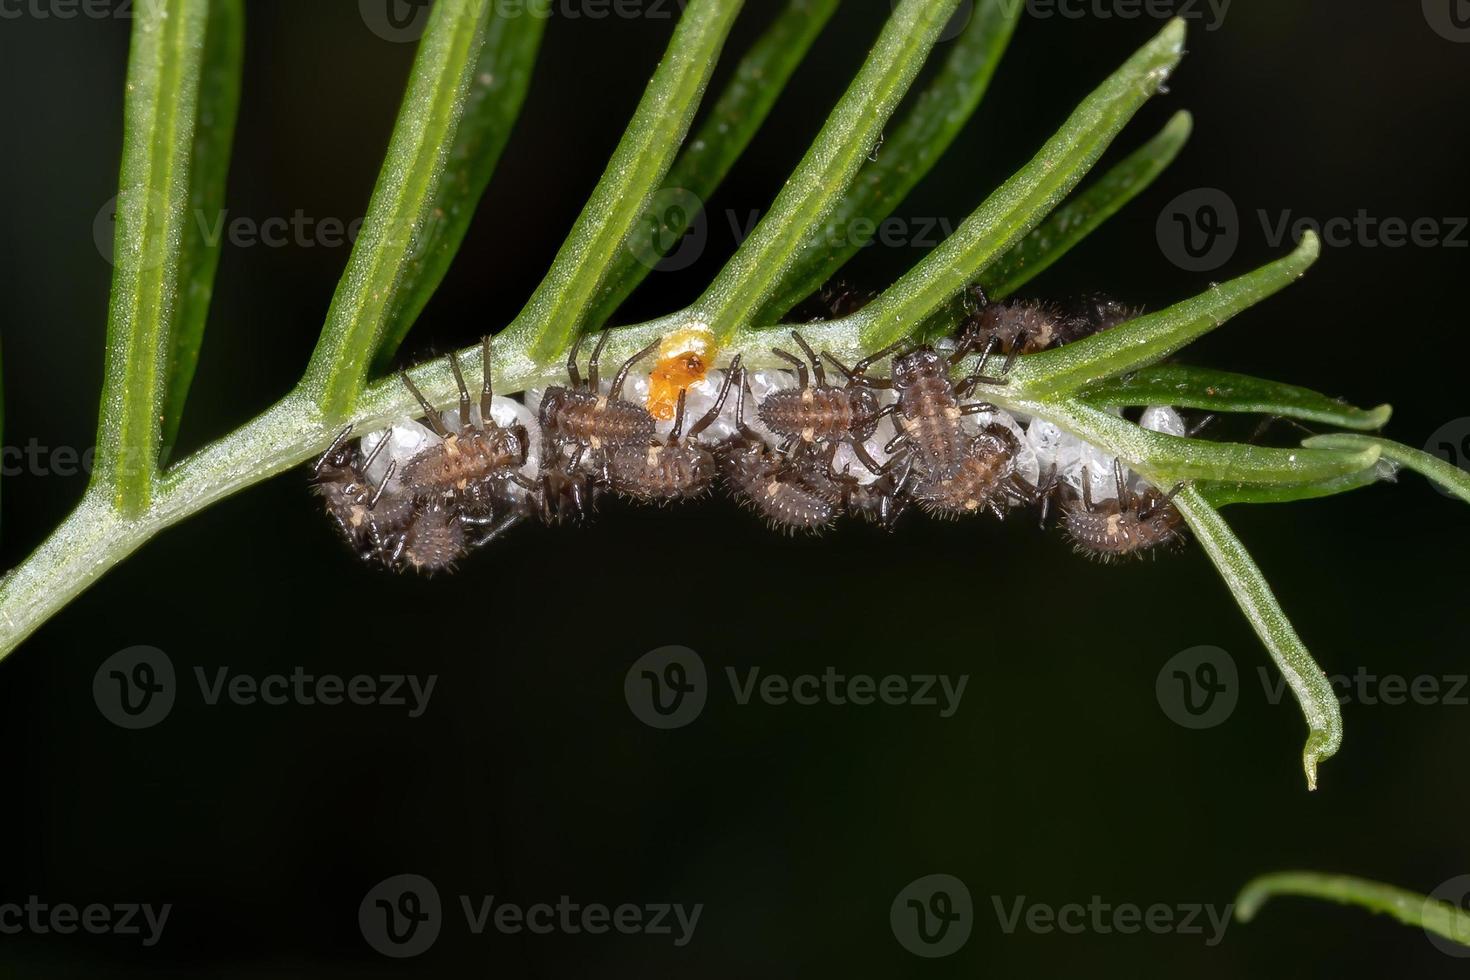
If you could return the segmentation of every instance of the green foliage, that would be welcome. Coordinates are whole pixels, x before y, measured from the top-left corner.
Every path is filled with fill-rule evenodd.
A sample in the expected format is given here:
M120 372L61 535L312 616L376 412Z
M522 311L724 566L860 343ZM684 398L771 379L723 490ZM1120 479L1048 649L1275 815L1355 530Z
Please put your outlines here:
M1280 896L1296 896L1320 899L1363 908L1376 913L1387 914L1402 923L1417 927L1462 946L1470 947L1470 914L1452 904L1386 884L1352 876L1299 871L1265 874L1247 883L1236 899L1236 915L1242 923L1250 923L1268 900Z
M215 258L187 228L190 209L219 207L240 76L241 0L164 0L138 8L129 68L114 280L96 473L81 504L30 557L0 582L0 657L152 536L221 499L321 453L348 419L359 434L419 411L396 379L370 376L391 358L452 261L523 103L542 33L538 19L504 14L489 0L438 0L424 35L367 215L300 386L239 430L160 471L160 453L178 421L200 341ZM1004 386L981 386L979 396L1009 410L1052 422L1114 456L1162 489L1188 481L1177 497L1181 510L1297 697L1309 730L1303 761L1309 784L1343 737L1335 698L1244 547L1218 515L1220 505L1302 499L1352 489L1376 481L1386 461L1416 469L1470 501L1470 476L1388 440L1354 434L1324 435L1291 450L1179 438L1146 431L1107 409L1149 403L1279 415L1370 431L1388 422L1388 406L1363 411L1291 385L1159 362L1294 281L1319 257L1319 243L1309 234L1290 255L1184 302L1066 347L1022 358ZM739 354L752 366L773 366L771 343L786 332L778 316L842 265L855 249L830 229L886 216L943 153L983 95L1017 20L1020 4L982 0L971 23L874 158L886 127L931 51L958 0L901 0L864 64L768 212L695 304L654 321L611 330L606 357L614 359L696 325L707 329L717 364ZM610 318L652 264L630 246L641 233L653 234L655 259L694 215L660 210L660 190L710 194L749 142L837 3L833 0L788 0L750 50L692 141L684 145L702 94L741 4L730 0L690 0L631 122L548 274L518 318L495 336L496 389L507 394L555 381L573 338ZM857 315L805 329L812 343L849 362L952 316L956 298L973 280L1004 296L1053 263L1150 183L1184 145L1191 119L1180 112L1159 134L1069 201L1068 197L1184 55L1185 23L1174 20L1095 90L1025 167L987 198L955 233ZM455 400L453 377L441 359L408 372L436 406ZM459 352L466 376L478 383L478 350Z

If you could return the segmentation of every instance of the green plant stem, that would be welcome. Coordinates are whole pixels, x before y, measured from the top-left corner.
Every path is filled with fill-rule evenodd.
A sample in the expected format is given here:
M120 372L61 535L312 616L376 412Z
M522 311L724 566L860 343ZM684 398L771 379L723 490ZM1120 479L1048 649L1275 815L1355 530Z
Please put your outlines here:
M1252 557L1217 512L1194 487L1187 487L1173 499L1206 552L1229 587L1241 609L1271 655L1300 706L1310 732L1301 758L1309 790L1316 789L1318 764L1336 753L1341 745L1343 729L1338 696L1329 679L1301 641Z
M210 0L165 0L139 6L132 31L124 112L124 148L116 207L112 290L109 308L106 357L93 485L122 514L137 514L148 506L162 444L164 407L169 387L168 365L179 302L181 268L189 221L191 163L210 11Z
M766 31L740 60L733 77L672 166L661 187L634 224L647 238L630 238L607 275L597 300L587 316L587 329L602 326L679 241L761 127L790 78L837 7L838 0L788 0Z
M434 7L414 61L410 81L370 203L301 386L329 418L343 419L353 411L371 364L385 336L405 270L414 253L414 244L436 218L434 203L458 133L493 4L491 0L440 0Z
M830 215L857 172L877 144L883 128L914 79L959 0L902 0L886 23L869 56L769 210L694 306L696 321L708 327L719 344L725 344L747 327L790 269L808 229L819 227Z
M939 71L918 95L893 131L886 136L876 157L864 163L824 224L809 231L779 288L753 319L759 323L777 322L800 301L816 291L862 248L872 243L871 232L891 214L944 154L982 101L1025 6L1010 0L979 0L963 33L949 44Z
M1176 18L1080 104L1066 122L1031 161L990 196L950 236L876 300L867 343L877 349L910 334L1044 219L1077 185L1139 108L1163 85L1184 54L1185 24Z
M1160 133L1058 209L1052 215L985 270L979 280L991 300L1007 298L1057 262L1146 188L1173 162L1193 132L1190 112L1180 111L1173 116Z
M694 114L743 0L691 0L681 14L674 36L612 158L546 276L521 313L506 331L516 348L544 361L561 353L581 331L601 287L611 273L636 222L667 173L691 125Z
M1393 412L1390 405L1381 405L1371 410L1358 408L1306 388L1268 381L1236 373L1180 364L1157 364L1086 388L1079 395L1090 404L1113 407L1160 405L1220 412L1256 413L1286 417L1357 430L1377 430L1387 424Z
M1311 437L1302 444L1311 448L1346 449L1376 447L1386 459L1419 473L1446 491L1470 504L1470 473L1430 454L1387 439L1352 433L1334 433Z
M196 124L193 142L188 221L183 231L178 276L178 302L171 333L166 392L162 409L160 465L168 463L199 357L220 251L219 226L205 224L224 214L225 189L240 95L244 37L244 12L241 0L211 0L201 68Z
M1418 927L1463 946L1470 946L1470 914L1453 905L1388 884L1352 876L1303 871L1290 871L1263 875L1248 882L1236 898L1236 915L1243 924L1251 922L1265 903L1275 897L1286 895L1320 899L1366 909L1372 912L1386 914L1404 924Z
M546 22L541 16L516 15L499 7L487 25L461 115L445 159L445 165L425 206L434 218L423 222L404 261L391 308L386 315L386 331L375 355L374 368L385 370L440 283L465 237L480 200L507 145L526 96Z

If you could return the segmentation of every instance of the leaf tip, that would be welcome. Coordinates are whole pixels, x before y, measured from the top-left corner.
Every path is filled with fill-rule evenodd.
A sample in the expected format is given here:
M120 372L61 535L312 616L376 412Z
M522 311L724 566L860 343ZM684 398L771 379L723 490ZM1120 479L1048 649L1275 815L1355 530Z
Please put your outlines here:
M1366 411L1364 419L1364 425L1374 430L1379 430L1386 426L1390 420L1394 410L1391 404L1385 403Z
M1304 268L1314 263L1321 255L1321 239L1315 231L1308 229L1303 234L1294 254L1294 258L1298 259L1302 264Z

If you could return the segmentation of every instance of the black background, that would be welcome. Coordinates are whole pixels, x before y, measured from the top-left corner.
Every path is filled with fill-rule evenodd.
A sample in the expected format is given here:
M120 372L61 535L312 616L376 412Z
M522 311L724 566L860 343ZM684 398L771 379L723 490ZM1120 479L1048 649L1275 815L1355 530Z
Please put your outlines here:
M1054 975L1451 975L1464 968L1413 929L1352 909L1284 899L1210 948L1201 936L1003 933L991 902L1227 903L1250 875L1289 866L1353 872L1426 892L1470 869L1464 766L1470 706L1348 704L1345 745L1309 795L1298 762L1304 727L1292 702L1270 705L1256 674L1267 656L1199 550L1137 566L1097 567L1027 522L909 523L891 538L855 525L815 540L775 537L721 500L661 513L612 506L588 529L520 531L449 579L380 575L350 560L317 510L302 470L251 489L160 536L58 615L0 667L0 737L4 744L0 901L174 903L158 947L117 936L0 936L0 959L19 975L547 976ZM1197 187L1221 187L1241 209L1241 246L1218 279L1277 257L1256 216L1464 216L1469 49L1432 31L1418 2L1237 2L1215 32L1196 22L1171 92L1146 106L1110 158L1148 138L1180 106L1196 112L1197 134L1174 167L1121 215L1033 286L1047 296L1098 288L1158 307L1202 291L1211 277L1177 270L1159 250L1154 221L1171 198ZM6 444L87 447L92 441L110 269L93 245L93 219L116 190L128 21L24 15L2 20ZM1446 677L1465 674L1467 510L1407 475L1403 482L1321 502L1227 512L1329 673ZM516 314L571 225L669 37L671 19L552 20L523 117L459 258L404 349L413 361L468 343ZM1414 446L1464 414L1463 241L1458 248L1330 247L1308 278L1194 346L1187 359L1301 383L1363 404L1394 403L1389 434ZM351 3L250 2L244 94L228 197L232 215L353 219L366 206L414 49L375 37ZM1077 101L1162 24L1093 16L1025 18L984 105L901 215L959 221L1043 142ZM247 421L289 389L312 349L347 248L226 248L181 452ZM658 316L694 297L735 246L724 217L768 204L856 68L889 4L845 3L715 201L709 250L692 270L653 276L619 319ZM469 935L455 895L536 901L704 903L694 941L678 949L665 937ZM391 707L205 706L192 671L437 674L430 709L416 720ZM818 674L830 665L849 673L970 675L956 716L914 707L736 705L724 668ZM382 959L358 933L357 905L376 881L406 871L432 878L450 911L438 944L416 961ZM623 700L623 676L636 657L668 643L698 650L716 683L708 708L691 727L664 733L638 723ZM136 643L162 648L184 679L179 702L162 725L137 733L113 727L92 703L92 676L107 655ZM976 900L974 935L947 960L916 960L889 932L888 905L909 880L940 871L961 877ZM1171 723L1155 698L1155 675L1174 653L1203 643L1227 649L1241 671L1240 703L1227 723L1198 733ZM4 480L4 564L17 563L77 501L83 479L25 473ZM920 250L871 248L852 273L879 287L918 260ZM775 7L756 1L741 18L714 85Z

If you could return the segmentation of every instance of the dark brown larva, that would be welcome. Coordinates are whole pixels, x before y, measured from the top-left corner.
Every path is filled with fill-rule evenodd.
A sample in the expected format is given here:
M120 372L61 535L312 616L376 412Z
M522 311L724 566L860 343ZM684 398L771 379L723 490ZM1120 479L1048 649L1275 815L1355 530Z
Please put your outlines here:
M687 390L681 390L678 397L675 422L667 440L651 440L646 446L628 445L615 447L607 453L608 484L617 492L637 501L663 503L698 496L708 489L717 469L713 451L697 442L698 438L720 415L732 383L740 372L740 359L737 355L732 363L712 408L692 426L687 434L682 433L685 418Z
M894 351L899 345L877 352L848 369L828 355L856 386L893 389L897 400L877 414L877 418L892 414L898 433L884 449L892 458L877 471L883 474L901 466L914 465L919 479L933 479L950 472L969 454L973 440L962 425L962 417L996 410L988 403L963 403L963 399L980 383L1005 384L1004 379L986 376L983 371L998 343L993 338L983 351L975 371L960 382L951 381L950 370L971 352L963 342L953 354L946 356L927 344L893 357L891 379L870 379L864 374L873 363ZM871 467L866 453L859 448L858 456Z
M1028 354L1068 344L1116 326L1140 315L1141 311L1102 293L1089 293L1063 305L1032 299L1013 299L991 303L980 286L971 286L964 296L966 316L959 333L973 349L979 349L993 337L998 343L998 350L1007 354Z
M774 529L795 533L799 531L818 532L832 523L838 512L838 505L802 481L799 468L794 466L790 457L775 450L744 422L744 405L749 389L744 368L736 382L740 385L736 414L737 432L722 443L718 456L726 481L735 498L756 512Z
M918 481L912 491L913 500L927 513L941 518L956 518L978 513L987 509L1002 519L1009 504L1030 504L1036 497L1037 491L1015 472L1015 458L1021 449L1013 433L1003 426L991 424L974 438L961 461L951 469Z
M1090 475L1083 469L1081 499L1065 502L1062 507L1062 526L1074 544L1074 550L1104 561L1141 556L1159 547L1182 544L1184 537L1182 515L1171 501L1182 485L1165 494L1152 487L1141 493L1134 493L1127 485L1121 465L1115 459L1114 470L1117 498L1094 503L1091 497Z
M571 348L567 367L571 387L554 386L547 389L542 398L539 415L544 437L561 444L569 453L569 469L576 470L585 454L619 446L645 444L654 434L655 420L646 408L623 399L623 390L627 376L633 364L652 353L658 346L657 340L625 362L616 375L607 395L602 394L599 388L598 370L600 355L609 335L605 330L600 337L589 362L587 379L583 382L576 364L581 338Z
M508 484L513 483L528 491L534 491L537 485L519 472L528 459L529 435L522 425L502 427L493 420L491 344L488 336L482 340L483 383L480 398L480 422L474 424L470 408L470 396L456 358L452 356L448 360L459 390L458 431L450 431L406 373L401 375L404 384L423 407L425 423L439 439L404 464L401 482L417 499L439 498L455 502L470 513L489 514L509 510Z
M871 436L878 412L877 398L870 388L851 383L843 387L828 385L821 362L810 346L794 329L791 335L812 364L811 375L801 359L781 349L772 349L775 355L793 364L798 376L798 388L780 390L767 395L758 407L759 418L770 430L786 438L782 449L788 449L797 439L809 444L852 440L863 441Z
M314 466L315 488L346 541L362 559L371 560L380 554L387 539L401 530L411 516L413 508L412 497L400 492L386 493L385 488L394 475L396 464L390 464L380 485L375 488L366 475L367 470L387 445L392 429L388 430L368 458L363 458L357 445L346 444L350 426L342 431Z
M425 500L416 507L413 516L384 559L390 567L409 568L423 574L453 571L457 561L465 555L468 549L466 530L460 514L453 509L451 504L442 500Z

